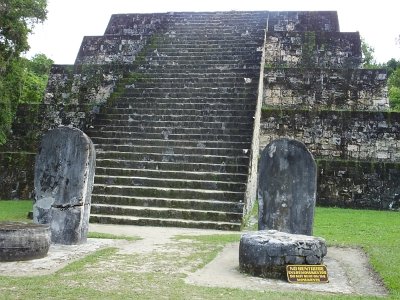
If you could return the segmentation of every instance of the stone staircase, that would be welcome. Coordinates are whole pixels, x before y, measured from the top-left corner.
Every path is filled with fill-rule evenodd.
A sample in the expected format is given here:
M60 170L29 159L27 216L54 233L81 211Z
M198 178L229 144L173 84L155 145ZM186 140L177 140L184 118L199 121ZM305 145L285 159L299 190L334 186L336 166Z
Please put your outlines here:
M160 226L172 226L229 230L240 230L241 226L248 169L261 56L266 18L264 13L229 12L225 13L176 13L170 17L163 30L155 34L153 46L147 50L144 61L134 74L127 76L119 82L120 95L98 115L93 129L88 132L97 149L96 174L92 199L91 222Z

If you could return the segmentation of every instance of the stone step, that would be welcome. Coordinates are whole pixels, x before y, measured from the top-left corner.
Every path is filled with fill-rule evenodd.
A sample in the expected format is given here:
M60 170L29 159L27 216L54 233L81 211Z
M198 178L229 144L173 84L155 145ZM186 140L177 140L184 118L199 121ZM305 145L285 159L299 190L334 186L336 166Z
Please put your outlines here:
M166 63L162 63L155 61L147 62L144 68L147 70L150 69L155 69L157 72L161 69L169 68L166 71L171 72L183 73L187 71L206 71L204 70L210 71L215 70L216 73L221 71L242 69L243 70L259 70L259 64L254 62L250 63L247 63L231 61L230 63L212 63L202 62L198 63L172 62L170 64Z
M200 199L236 202L243 202L244 198L244 192L240 192L220 190L192 189L184 188L186 189L174 188L153 187L141 186L135 186L113 185L99 184L95 183L93 189L93 194L105 194L127 196L172 198L189 199Z
M184 179L187 180L207 180L219 181L226 182L224 181L233 182L245 182L247 178L247 174L233 173L205 172L193 172L187 171L183 172L164 170L135 169L121 168L114 168L96 167L96 175L119 176L134 176L154 178Z
M100 159L119 159L137 161L169 162L180 163L197 163L220 164L229 164L236 165L234 164L244 165L248 165L248 156L243 156L215 155L193 154L179 154L157 153L134 153L130 152L110 151L101 151L96 148L97 157Z
M111 216L109 215L105 215L91 214L90 218L90 222L96 223L109 224L131 225L144 226L176 227L207 229L228 230L232 230L239 231L241 227L241 223L233 223L210 221L200 221L177 219L168 219L137 217L119 216L115 215Z
M211 116L222 117L226 116L245 117L253 117L255 113L254 110L243 110L245 109L237 110L232 109L226 110L217 110L210 108L199 109L185 108L178 109L170 108L139 108L134 105L131 106L135 108L110 108L103 114L98 114L99 118L106 118L112 119L116 118L125 119L130 119L134 118L138 115L145 116L145 115L152 116L156 115L159 116L164 115L185 116L189 118L193 116L197 117L204 116L210 117Z
M232 148L216 148L194 147L186 147L177 145L175 146L169 146L133 145L126 145L120 144L116 145L110 144L95 144L96 151L101 152L114 153L112 152L125 153L155 154L170 155L197 155L220 156L225 156L240 157L247 154L250 150L239 148L240 149Z
M213 43L220 41L228 42L236 45L238 40L247 43L244 45L251 45L252 42L262 43L262 39L264 35L263 30L257 29L254 30L250 29L241 29L237 30L233 28L226 31L219 30L213 31L203 28L193 28L191 32L188 30L177 30L177 28L171 28L161 36L158 36L157 45L158 46L166 41L170 41L177 40L178 42L182 40L189 41L209 41Z
M113 176L108 174L106 175L95 175L95 184L112 185L126 186L135 187L149 187L166 188L189 189L196 189L219 190L227 190L237 192L245 192L245 184L240 182L235 182L204 180L177 179L161 178L156 178L133 176Z
M209 26L213 28L221 26L222 27L233 25L240 26L244 26L249 23L254 26L260 23L267 23L268 13L267 11L253 12L243 12L231 11L229 12L222 12L202 13L198 12L194 13L187 12L183 13L174 13L169 20L169 24L174 24L180 28L185 28L185 26L190 25L197 27L201 26L202 24L205 26Z
M148 52L149 55L153 55L171 54L180 55L188 53L199 54L229 55L238 55L245 56L247 52L247 54L254 55L258 55L261 57L262 52L262 48L263 42L260 42L260 44L257 48L253 46L249 47L239 45L235 45L227 46L222 49L218 46L219 47L209 47L204 45L196 48L196 45L189 44L179 47L174 47L170 44L164 44L163 47L158 47L155 49Z
M197 78L195 77L204 78L213 78L219 76L224 77L247 77L258 78L259 74L259 68L237 68L229 67L225 66L220 68L211 68L208 70L192 68L184 68L180 69L179 67L161 68L155 68L152 66L144 65L139 68L137 74L142 74L145 76L153 78L163 77L176 77Z
M205 20L205 24L211 24L215 19L215 24L236 23L240 20L245 23L246 21L259 20L262 18L265 18L265 22L269 12L267 11L251 12L247 11L222 11L220 12L176 12L172 13L170 21L175 23L177 19L185 22L182 24L192 24L196 20Z
M242 215L241 213L237 213L218 211L211 211L188 209L179 209L160 207L152 207L132 206L122 205L100 204L91 204L91 213L95 214L111 215L128 216L152 218L163 219L178 219L202 221L235 222L240 223Z
M243 207L243 203L226 201L206 200L186 199L164 198L140 197L125 196L121 196L98 194L92 194L92 204L100 204L123 205L135 206L150 207L157 207L181 209L191 209L195 208L198 210L215 210L238 213L242 213Z
M151 161L127 159L121 159L119 158L115 159L96 157L96 166L106 168L137 169L150 170L161 170L185 172L210 172L231 173L235 173L243 175L246 175L248 170L248 164L228 163L218 163L196 162L184 162L182 161L178 163L174 162L166 161Z
M173 88L158 88L154 88L140 89L135 89L133 88L125 90L123 96L128 97L145 96L149 98L175 98L180 97L184 98L193 97L205 97L226 98L252 98L256 99L257 93L255 89L250 88L238 87L216 88L183 88L179 89Z
M170 23L168 27L163 34L170 37L177 36L190 36L193 31L193 36L200 37L207 34L211 37L219 38L217 37L221 36L234 36L238 38L246 39L253 37L258 38L263 35L263 32L266 27L266 21L262 26L258 20L254 21L250 20L248 24L244 20L237 22L211 22L211 24L206 22L202 22L198 23L192 21L184 23L181 22L175 23L174 22Z
M202 27L192 27L191 28L189 24L189 28L170 27L163 35L157 38L161 39L165 37L171 38L178 37L190 37L194 39L215 40L221 39L226 40L240 39L247 40L261 40L263 36L264 30L263 28L252 27L248 26L241 28L234 26L229 26L221 28L215 28L200 26Z
M255 64L259 63L258 55L253 55L249 53L249 54L246 58L234 56L233 57L224 59L220 58L213 58L208 56L202 55L203 56L193 57L192 55L178 56L174 57L170 56L158 55L160 56L154 55L150 56L145 59L148 63L157 62L161 64L165 64L170 65L168 64L191 65L200 65L198 64L207 65L213 65L217 64L224 65L228 65L235 64L238 60L242 64Z
M255 28L259 27L264 29L267 21L268 15L264 14L263 16L257 16L243 15L239 16L237 15L211 16L212 15L206 16L191 15L181 16L173 16L169 19L168 24L168 28L175 27L182 30L189 28L204 28L208 27L212 29L218 29L222 30L228 28L235 28L240 29L246 27Z
M256 89L258 85L258 81L250 78L243 77L241 78L237 78L236 82L232 80L210 82L203 82L187 80L178 80L171 78L166 78L155 80L143 79L145 80L133 80L129 83L125 83L124 88L128 89L162 89L160 90L169 89L184 89L197 90L199 89L207 91L224 90L229 90L234 89L233 92L237 89L242 90L252 90Z
M237 111L242 110L255 112L256 103L250 103L255 101L250 101L246 104L215 103L183 103L185 102L176 103L172 102L172 103L165 102L161 103L157 102L141 102L137 103L135 98L132 98L127 101L131 100L131 103L127 102L120 102L113 105L113 107L107 108L106 107L106 111L112 113L119 113L123 110L140 109L153 109L155 108L159 110L205 110L226 111L231 108L233 111Z
M244 79L246 77L235 74L228 74L225 76L193 77L189 77L182 74L174 74L174 76L167 76L164 73L163 76L150 76L144 73L136 73L135 77L131 78L127 77L119 80L119 84L124 87L133 83L136 85L140 83L153 84L157 86L169 85L173 85L175 87L181 87L186 84L195 84L200 85L205 87L209 87L212 85L231 85L242 84L248 86L258 85L258 79L254 76L251 77L251 83L247 83Z
M91 136L93 143L100 149L105 145L124 145L133 146L131 145L139 146L164 147L186 147L210 149L216 148L229 149L248 149L251 145L250 141L245 142L241 141L240 142L220 141L211 141L207 139L201 140L182 140L184 139L177 140L169 139L165 139L160 135L159 139L128 138L118 138L114 137L110 138L109 137L103 138L99 137Z
M213 32L206 28L202 27L193 28L188 24L186 28L182 29L171 27L161 34L157 35L155 42L156 46L162 46L164 41L177 42L178 44L182 41L190 41L189 42L197 41L201 44L206 44L207 42L214 43L222 43L228 45L240 45L241 41L243 45L248 46L260 41L263 36L262 30L254 29L238 29L230 28L225 31L217 29Z
M242 123L250 123L254 118L250 116L246 117L242 116L213 116L179 115L131 115L133 116L125 115L106 115L108 119L104 119L100 116L97 117L96 123L99 125L103 125L126 126L135 125L135 121L146 122L158 122L162 121L171 122L182 122L186 121L191 122L226 122L231 123L235 122Z
M178 133L176 134L172 133L175 129L165 129L164 131L156 132L150 132L146 130L142 132L135 131L138 127L120 127L119 130L114 126L106 127L97 126L96 128L100 131L88 131L87 133L94 141L96 138L105 139L141 139L145 141L150 140L161 140L165 141L165 145L169 145L168 140L177 141L190 141L196 143L196 146L202 145L204 141L208 141L211 146L213 142L218 143L222 142L231 143L241 143L248 144L252 141L250 136L244 132L239 132L239 134L229 134L229 130L220 130L222 133L215 129L205 129L211 132L202 134ZM251 132L251 129L247 130Z
M145 121L135 120L131 121L128 125L124 126L113 125L109 124L109 126L102 125L101 120L96 119L94 126L94 128L110 131L135 132L134 128L138 127L142 128L155 127L163 127L168 128L168 132L175 130L193 129L204 130L215 129L228 130L227 133L234 129L247 130L251 130L253 125L252 120L245 122L240 121L236 122L216 122L188 121L184 121L180 120L176 121ZM214 135L214 130L210 132Z
M163 105L194 104L201 104L210 106L215 105L242 105L255 104L256 100L244 97L232 98L232 94L228 97L221 97L215 94L209 95L211 94L200 97L201 96L191 97L170 97L166 98L164 97L156 98L147 97L146 95L142 95L133 97L122 95L112 104L112 107L119 107L123 105L142 104L142 103L149 104L158 104Z
M252 47L252 51L249 52L248 48L239 47L235 48L235 47L230 48L221 50L221 48L216 48L202 47L204 48L192 47L179 48L169 47L164 47L162 48L158 48L149 53L152 55L165 55L170 56L189 55L193 55L194 57L208 55L211 57L215 56L216 57L223 56L227 57L235 55L244 56L249 54L253 56L254 58L259 57L261 60L262 49Z
M250 20L262 18L266 18L270 12L266 11L258 11L260 12L252 11L223 11L219 12L175 12L171 14L171 21L180 20L191 23L194 20L200 19L199 20L207 19L207 24L211 23L215 19L218 25L221 21L229 22L236 22L236 20L243 20L243 22Z
M188 35L166 34L157 38L157 48L163 48L167 45L174 45L178 48L184 48L188 45L198 45L199 47L212 48L216 47L223 48L225 47L230 48L238 47L245 48L250 48L259 46L261 44L262 46L262 41L261 37L245 37L239 38L235 36L223 35L213 38L206 38L203 36L196 35L192 36Z

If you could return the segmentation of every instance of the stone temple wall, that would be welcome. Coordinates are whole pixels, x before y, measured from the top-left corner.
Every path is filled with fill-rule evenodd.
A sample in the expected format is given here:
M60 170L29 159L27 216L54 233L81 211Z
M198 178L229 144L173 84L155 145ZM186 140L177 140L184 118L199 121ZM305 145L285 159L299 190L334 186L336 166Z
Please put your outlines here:
M388 112L389 106L386 83L387 79L386 70L372 69L362 69L361 43L359 33L339 33L339 24L332 21L334 17L328 13L325 17L308 23L318 25L306 27L294 26L295 22L282 20L269 25L266 35L266 57L265 61L263 110L260 129L260 150L276 138L287 137L302 141L317 159L318 171L318 182L317 205L359 208L388 209L400 209L400 178L399 174L400 142L400 113ZM309 15L307 20L312 20L313 16Z

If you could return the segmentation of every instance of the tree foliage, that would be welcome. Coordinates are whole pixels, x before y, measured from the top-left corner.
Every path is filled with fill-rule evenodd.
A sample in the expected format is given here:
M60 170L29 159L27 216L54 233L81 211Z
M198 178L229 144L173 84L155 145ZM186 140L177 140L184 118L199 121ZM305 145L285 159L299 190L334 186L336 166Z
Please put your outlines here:
M374 57L374 48L367 43L362 37L361 40L361 48L363 61L363 67L366 68L377 68L378 66Z
M393 58L391 59L386 63L387 73L388 77L390 77L393 72L399 67L400 67L400 61L397 61L397 60Z
M390 105L393 110L400 111L400 61L397 61L397 67L391 73L389 77L388 84L389 95Z
M23 103L36 102L42 101L44 92L46 87L51 66L54 62L43 54L37 54L30 60L25 60L25 67L22 79L23 79L21 95L19 101Z
M47 8L47 0L0 0L0 55L3 64L5 64L14 57L18 57L23 52L29 50L28 38L28 34L31 33L36 24L45 20L47 13L46 6Z
M389 101L391 109L396 111L400 111L400 61L393 58L389 60L386 64L377 64L374 55L374 48L369 45L364 39L361 39L361 47L363 58L363 68L386 68L388 77L388 91Z
M25 72L26 62L20 55L29 49L28 36L32 31L35 25L45 20L47 13L47 0L0 0L0 144L5 142L18 103L23 93L24 72Z

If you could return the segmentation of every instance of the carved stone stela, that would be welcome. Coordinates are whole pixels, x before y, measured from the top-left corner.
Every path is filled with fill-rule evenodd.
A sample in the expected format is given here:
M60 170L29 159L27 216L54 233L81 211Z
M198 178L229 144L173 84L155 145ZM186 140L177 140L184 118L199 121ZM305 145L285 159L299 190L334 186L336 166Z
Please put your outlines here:
M41 224L50 224L52 242L63 244L78 244L86 241L89 222L90 207L91 201L91 194L93 186L95 162L95 152L93 144L89 138L80 129L65 127L60 127L50 131L44 135L39 152L36 159L35 170L35 197L33 213L34 222Z

